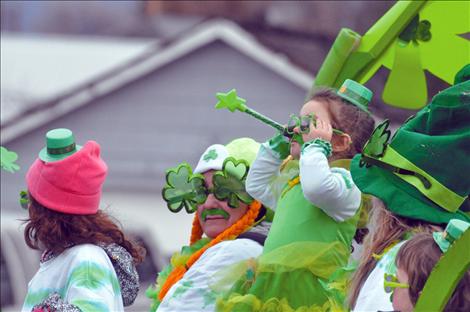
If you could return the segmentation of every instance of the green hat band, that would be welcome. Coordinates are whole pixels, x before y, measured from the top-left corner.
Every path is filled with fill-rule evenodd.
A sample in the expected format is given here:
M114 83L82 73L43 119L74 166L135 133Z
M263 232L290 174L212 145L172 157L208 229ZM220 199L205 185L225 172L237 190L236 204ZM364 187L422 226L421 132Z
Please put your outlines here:
M360 105L365 107L362 108L367 108L369 101L367 98L363 97L359 94L354 92L347 88L343 87L336 93L343 98L355 104Z
M68 153L73 151L76 149L76 145L77 144L73 143L69 145L64 147L58 148L47 148L47 153L51 155L59 155Z
M421 193L441 207L451 212L456 212L463 203L468 197L468 195L463 197L451 190L420 168L401 155L389 145L388 145L382 157L376 158L367 155L363 155L363 161L371 165L375 165L392 172L401 179L417 188Z

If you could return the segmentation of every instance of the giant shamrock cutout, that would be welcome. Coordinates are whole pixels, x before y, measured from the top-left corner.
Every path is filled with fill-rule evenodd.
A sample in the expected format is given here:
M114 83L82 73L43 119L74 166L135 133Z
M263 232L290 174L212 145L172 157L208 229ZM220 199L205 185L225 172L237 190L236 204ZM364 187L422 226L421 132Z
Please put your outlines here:
M233 208L237 208L239 205L239 200L246 204L252 203L253 198L246 192L245 185L245 181L248 171L248 163L242 159L238 161L232 157L228 157L224 162L222 171L215 172L213 176L214 192L215 197L219 200L227 200L228 205Z
M190 165L185 162L174 168L169 169L166 174L166 184L162 191L162 195L167 204L168 208L173 212L179 212L184 207L188 213L194 213L197 209L197 205L204 203L207 197L206 186L205 188L204 177L200 174L193 174Z

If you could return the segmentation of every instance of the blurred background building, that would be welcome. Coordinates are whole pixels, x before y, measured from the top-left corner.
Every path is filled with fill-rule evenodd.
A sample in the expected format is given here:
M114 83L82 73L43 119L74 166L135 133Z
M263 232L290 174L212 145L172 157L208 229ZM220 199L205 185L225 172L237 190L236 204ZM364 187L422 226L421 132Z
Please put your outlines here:
M8 226L15 241L21 233L19 218L24 218L27 214L18 207L18 192L25 188L24 174L44 144L44 136L48 129L66 127L73 130L80 145L91 138L101 144L103 157L109 165L109 173L104 192L103 205L148 246L151 259L140 272L146 284L154 280L156 271L167 261L168 256L188 240L192 216L171 214L165 207L160 195L166 169L183 161L195 164L206 147L215 143L227 143L236 137L250 136L261 142L273 134L273 130L245 115L214 110L215 94L236 88L240 96L246 98L250 106L280 122L286 122L290 113L297 113L323 61L340 29L346 27L362 34L393 5L393 1L1 1L1 144L18 153L21 170L14 174L1 172L2 256L2 309L23 299L21 291L4 293L3 288L23 270L23 280L16 281L17 289L23 287L34 270L7 269L6 264L12 257L12 244L4 243ZM377 95L371 110L378 119L387 118L398 124L415 112L385 106ZM366 85L377 94L381 94L387 73L384 68ZM434 94L445 86L443 82L431 79L428 94ZM143 309L145 302L135 310Z

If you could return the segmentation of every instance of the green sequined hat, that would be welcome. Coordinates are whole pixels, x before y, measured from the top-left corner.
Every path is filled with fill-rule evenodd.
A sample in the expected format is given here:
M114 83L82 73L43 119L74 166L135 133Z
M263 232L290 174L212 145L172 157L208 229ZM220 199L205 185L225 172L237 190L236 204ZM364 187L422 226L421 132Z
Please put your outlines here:
M368 107L374 93L366 87L359 83L350 79L346 79L343 84L338 90L337 93L339 96L353 104L362 110L370 114Z
M384 201L388 209L397 215L439 224L447 223L452 219L459 219L470 223L470 215L467 209L470 190L470 180L468 176L470 169L470 82L469 78L470 66L466 66L457 75L457 84L437 94L430 103L400 127L388 144L391 132L387 130L388 122L383 123L376 128L363 150L362 155L356 155L351 164L351 171L354 182L363 193L374 195Z

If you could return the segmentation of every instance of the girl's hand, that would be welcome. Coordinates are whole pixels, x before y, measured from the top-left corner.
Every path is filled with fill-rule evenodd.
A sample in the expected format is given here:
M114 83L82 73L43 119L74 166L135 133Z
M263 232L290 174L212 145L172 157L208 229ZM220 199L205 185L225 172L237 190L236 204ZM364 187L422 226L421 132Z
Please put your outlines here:
M310 129L309 133L303 135L304 142L308 142L318 138L322 139L326 141L331 142L333 131L331 124L329 122L321 120L322 119L316 119L316 126L314 125L313 120L310 124Z

